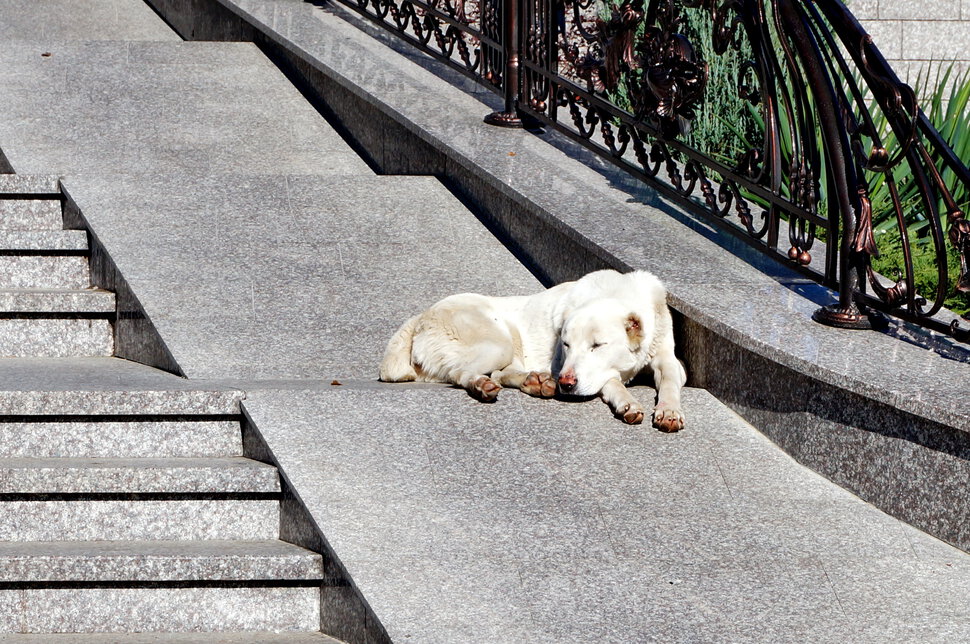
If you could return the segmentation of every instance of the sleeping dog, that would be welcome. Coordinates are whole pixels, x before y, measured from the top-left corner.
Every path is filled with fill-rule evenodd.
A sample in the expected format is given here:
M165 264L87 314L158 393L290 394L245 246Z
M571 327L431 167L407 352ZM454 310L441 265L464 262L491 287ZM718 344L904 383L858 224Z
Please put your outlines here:
M600 396L618 417L631 424L641 423L646 412L624 385L644 370L652 371L659 397L653 411L653 426L670 433L684 428L680 392L687 375L675 355L671 316L666 305L666 290L655 276L642 270L624 274L605 269L531 296L492 297L473 293L449 296L403 324L389 342L380 370L380 380L388 382L414 381L450 383L464 388L481 401L494 401L502 387L514 387L534 396L551 397L558 393L579 396Z

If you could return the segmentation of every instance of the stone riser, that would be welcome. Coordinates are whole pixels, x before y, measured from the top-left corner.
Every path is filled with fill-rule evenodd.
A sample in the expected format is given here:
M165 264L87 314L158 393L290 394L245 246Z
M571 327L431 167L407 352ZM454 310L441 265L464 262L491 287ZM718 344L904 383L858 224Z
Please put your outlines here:
M43 541L184 540L258 540L279 538L279 500L207 500L99 500L5 501L0 504L0 541Z
M113 354L114 346L113 324L108 320L101 318L83 319L59 318L55 319L35 318L0 318L0 357L54 357L109 356Z
M90 287L88 258L81 256L0 255L0 289L26 289L43 288L66 289L84 289Z
M0 229L17 230L60 230L64 228L61 203L53 200L0 200Z
M0 422L0 458L22 457L45 458L178 458L188 457L211 458L243 455L239 421L121 421L65 422Z
M318 587L220 588L183 588L166 588L24 589L0 590L0 631L19 633L171 631L319 631L320 612Z
M241 457L211 459L187 458L169 459L68 459L60 458L44 459L32 458L0 459L0 494L128 494L145 493L186 494L254 493L271 494L280 492L279 478L275 467Z

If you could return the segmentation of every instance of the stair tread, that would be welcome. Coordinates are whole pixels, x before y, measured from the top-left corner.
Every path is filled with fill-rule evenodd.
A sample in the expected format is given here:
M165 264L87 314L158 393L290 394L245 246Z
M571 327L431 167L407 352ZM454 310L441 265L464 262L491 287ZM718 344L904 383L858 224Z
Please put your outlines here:
M18 289L0 288L0 316L4 313L114 313L116 305L115 293L95 288L78 289L38 288L24 288Z
M77 251L86 252L88 249L87 234L80 230L36 230L0 229L0 252L9 251Z
M209 458L35 458L17 457L0 459L0 494L113 493L275 493L280 491L278 472L275 467L242 456Z
M280 540L267 539L248 541L215 540L209 541L73 541L45 542L0 542L0 582L44 582L171 581L317 580L322 577L322 557L317 553Z
M318 632L208 632L186 633L163 632L123 633L40 633L36 634L0 633L0 644L192 644L341 644L341 641Z

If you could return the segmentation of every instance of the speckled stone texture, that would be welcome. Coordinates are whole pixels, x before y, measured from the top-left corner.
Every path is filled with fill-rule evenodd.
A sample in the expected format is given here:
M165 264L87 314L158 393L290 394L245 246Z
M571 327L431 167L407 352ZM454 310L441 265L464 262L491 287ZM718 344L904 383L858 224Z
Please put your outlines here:
M321 633L297 632L288 632L278 633L261 631L251 632L159 633L98 633L88 634L66 633L20 634L0 633L0 643L5 644L341 644L339 641Z
M10 289L0 290L0 316L4 313L92 313L113 314L115 310L115 295L107 291L93 288L80 290L60 289Z
M59 422L42 421L38 422L0 422L0 458L208 458L242 456L242 449L239 421L173 421L169 420L117 421L92 420L87 422L66 419Z
M76 256L60 256L0 255L0 288L9 289L50 288L83 289L91 286L86 257Z
M171 541L136 541L0 543L0 581L11 582L97 582L120 581L124 582L216 580L226 581L269 580L318 580L322 574L321 555L281 541L227 541L211 540L193 542Z
M279 526L279 502L275 500L136 500L96 501L72 500L68 501L6 501L0 504L0 541L39 541L172 540L256 540L277 538Z
M61 357L84 356L111 356L114 348L113 324L108 319L46 319L42 318L22 319L5 319L0 316L0 358L19 357Z
M57 231L63 229L62 207L59 200L14 200L0 199L0 226L3 230L44 231Z
M154 12L138 0L4 0L4 19L0 25L0 36L5 41L15 40L57 42L76 40L158 40L177 41L177 37Z
M18 251L30 250L35 251L39 250L48 251L77 251L81 254L87 251L87 243L86 234L82 231L55 230L49 231L0 230L0 252L13 250Z
M83 176L65 178L65 188L112 260L183 373L190 378L223 379L314 378L374 378L388 337L402 321L446 295L468 291L510 295L534 293L544 288L436 179L423 177L222 176L151 175L108 182ZM145 360L147 355L128 353L142 322L121 318L117 327L119 354ZM152 219L140 221L140 212L154 212Z
M318 628L319 590L314 588L104 588L100 589L50 589L4 590L0 593L15 593L18 608L7 620L19 620L20 631L40 633L59 632L175 631L250 630L312 631Z
M0 359L0 416L63 415L174 415L205 414L235 414L239 412L238 403L244 394L236 388L215 384L203 387L179 377L132 362L113 358L77 358L57 359L28 358L24 359Z
M17 194L52 195L60 193L59 178L55 175L21 174L10 174L2 173L0 177L0 193Z
M970 636L966 591L970 586L970 559L967 555L883 513L801 466L707 393L693 388L684 391L689 427L674 436L618 423L599 400L575 403L534 399L515 391L503 391L495 404L482 405L461 391L444 387L350 383L311 394L306 391L252 391L243 404L315 521L393 641L479 642L800 641L958 641ZM654 391L635 387L632 393L648 404Z
M278 476L275 467L240 457L211 459L197 458L177 458L173 459L153 458L57 458L7 458L0 461L0 494L7 493L33 494L60 493L120 494L161 493L173 494L276 493L280 491Z

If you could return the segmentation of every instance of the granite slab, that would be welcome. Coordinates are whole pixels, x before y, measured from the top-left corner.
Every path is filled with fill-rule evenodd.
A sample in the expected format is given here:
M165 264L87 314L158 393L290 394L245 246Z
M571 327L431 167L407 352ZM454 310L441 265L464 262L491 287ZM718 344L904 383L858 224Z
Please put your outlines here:
M0 84L4 85L0 106L6 117L0 127L0 148L17 173L75 174L178 171L187 173L230 172L328 172L338 174L373 174L288 81L251 43L217 43L90 41L74 42L59 40L43 45L6 41L0 47ZM37 48L50 49L51 56L42 57Z
M447 387L350 383L318 392L251 390L242 405L281 465L282 471L393 641L467 642L636 641L779 641L784 640L878 642L888 639L939 641L968 636L970 556L892 518L798 464L703 390L685 390L688 429L673 435L621 424L600 401L576 402L533 399L515 391L503 391L495 404L479 404L462 391ZM652 389L637 386L632 392L647 405L654 399ZM875 609L862 598L879 596ZM894 616L888 605L908 607Z
M179 37L146 4L137 0L5 0L0 9L0 38L7 43L14 40L23 41L122 40L176 41Z
M386 341L403 321L447 294L469 291L509 295L536 292L543 287L463 205L432 177L221 176L160 175L130 176L107 182L91 175L65 178L66 191L122 275L183 372L191 379L306 379L375 378ZM155 213L149 221L140 217L143 212Z

